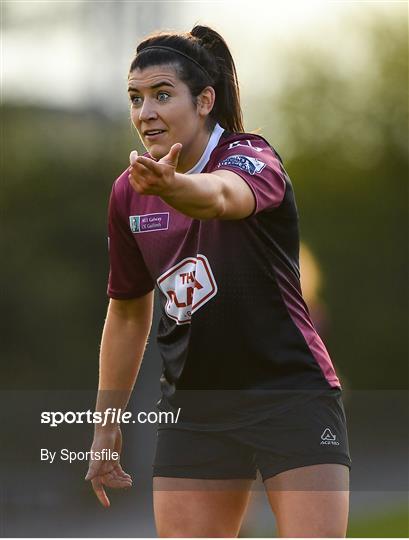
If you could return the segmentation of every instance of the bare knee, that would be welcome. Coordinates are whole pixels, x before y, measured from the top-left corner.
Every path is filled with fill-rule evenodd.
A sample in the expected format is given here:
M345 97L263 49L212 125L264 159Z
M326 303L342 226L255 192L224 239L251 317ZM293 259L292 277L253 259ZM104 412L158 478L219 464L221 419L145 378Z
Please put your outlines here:
M239 531L232 531L229 529L225 530L221 527L209 527L209 524L203 527L198 526L198 524L172 524L157 526L157 533L159 538L237 538Z
M345 538L346 534L346 528L335 525L318 523L314 524L309 523L307 524L300 524L300 523L295 526L279 524L278 529L278 536L282 538Z

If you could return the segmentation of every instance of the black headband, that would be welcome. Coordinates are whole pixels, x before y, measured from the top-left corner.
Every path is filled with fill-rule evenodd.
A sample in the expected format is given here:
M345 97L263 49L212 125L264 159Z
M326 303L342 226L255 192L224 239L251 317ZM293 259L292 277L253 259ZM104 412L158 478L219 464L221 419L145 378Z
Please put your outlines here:
M206 70L200 63L190 56L174 48L166 46L158 45L153 45L145 48L141 50L138 54L138 55L144 52L144 51L156 49L169 51L180 55L184 57L194 63L210 80L212 79L209 74Z

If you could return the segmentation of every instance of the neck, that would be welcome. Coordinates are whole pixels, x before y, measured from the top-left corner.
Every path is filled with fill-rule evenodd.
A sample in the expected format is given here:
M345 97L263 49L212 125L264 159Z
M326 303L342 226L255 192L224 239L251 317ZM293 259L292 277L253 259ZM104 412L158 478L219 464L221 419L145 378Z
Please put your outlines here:
M176 170L178 173L183 173L192 169L199 160L205 150L210 138L211 134L207 129L203 129L195 136L191 144L187 146L184 146L181 152Z

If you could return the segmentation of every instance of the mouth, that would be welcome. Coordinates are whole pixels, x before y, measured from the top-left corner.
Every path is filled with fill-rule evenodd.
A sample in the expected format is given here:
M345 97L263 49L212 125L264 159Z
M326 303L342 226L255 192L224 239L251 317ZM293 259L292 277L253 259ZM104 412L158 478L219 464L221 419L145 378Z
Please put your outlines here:
M162 135L165 133L165 130L161 130L157 129L153 130L154 129L150 130L147 130L143 132L143 135L145 139L151 142L157 140Z

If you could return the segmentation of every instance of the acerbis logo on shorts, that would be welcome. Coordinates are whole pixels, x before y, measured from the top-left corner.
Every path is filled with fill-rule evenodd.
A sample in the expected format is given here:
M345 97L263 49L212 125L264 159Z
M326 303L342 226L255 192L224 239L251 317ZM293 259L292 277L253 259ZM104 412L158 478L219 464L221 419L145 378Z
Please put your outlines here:
M334 435L331 431L329 427L325 428L321 436L321 445L332 445L339 446L340 443L336 440L336 435Z
M240 169L252 175L253 175L262 171L266 165L265 163L258 159L253 157L242 155L233 155L228 157L223 160L218 164L218 168L225 166L229 166Z
M169 269L157 279L157 283L161 291L165 294L167 301L165 308L167 315L179 324L186 324L190 323L192 314L200 308L213 297L217 294L217 286L208 259L203 255L199 254L195 257L190 257L183 260Z

